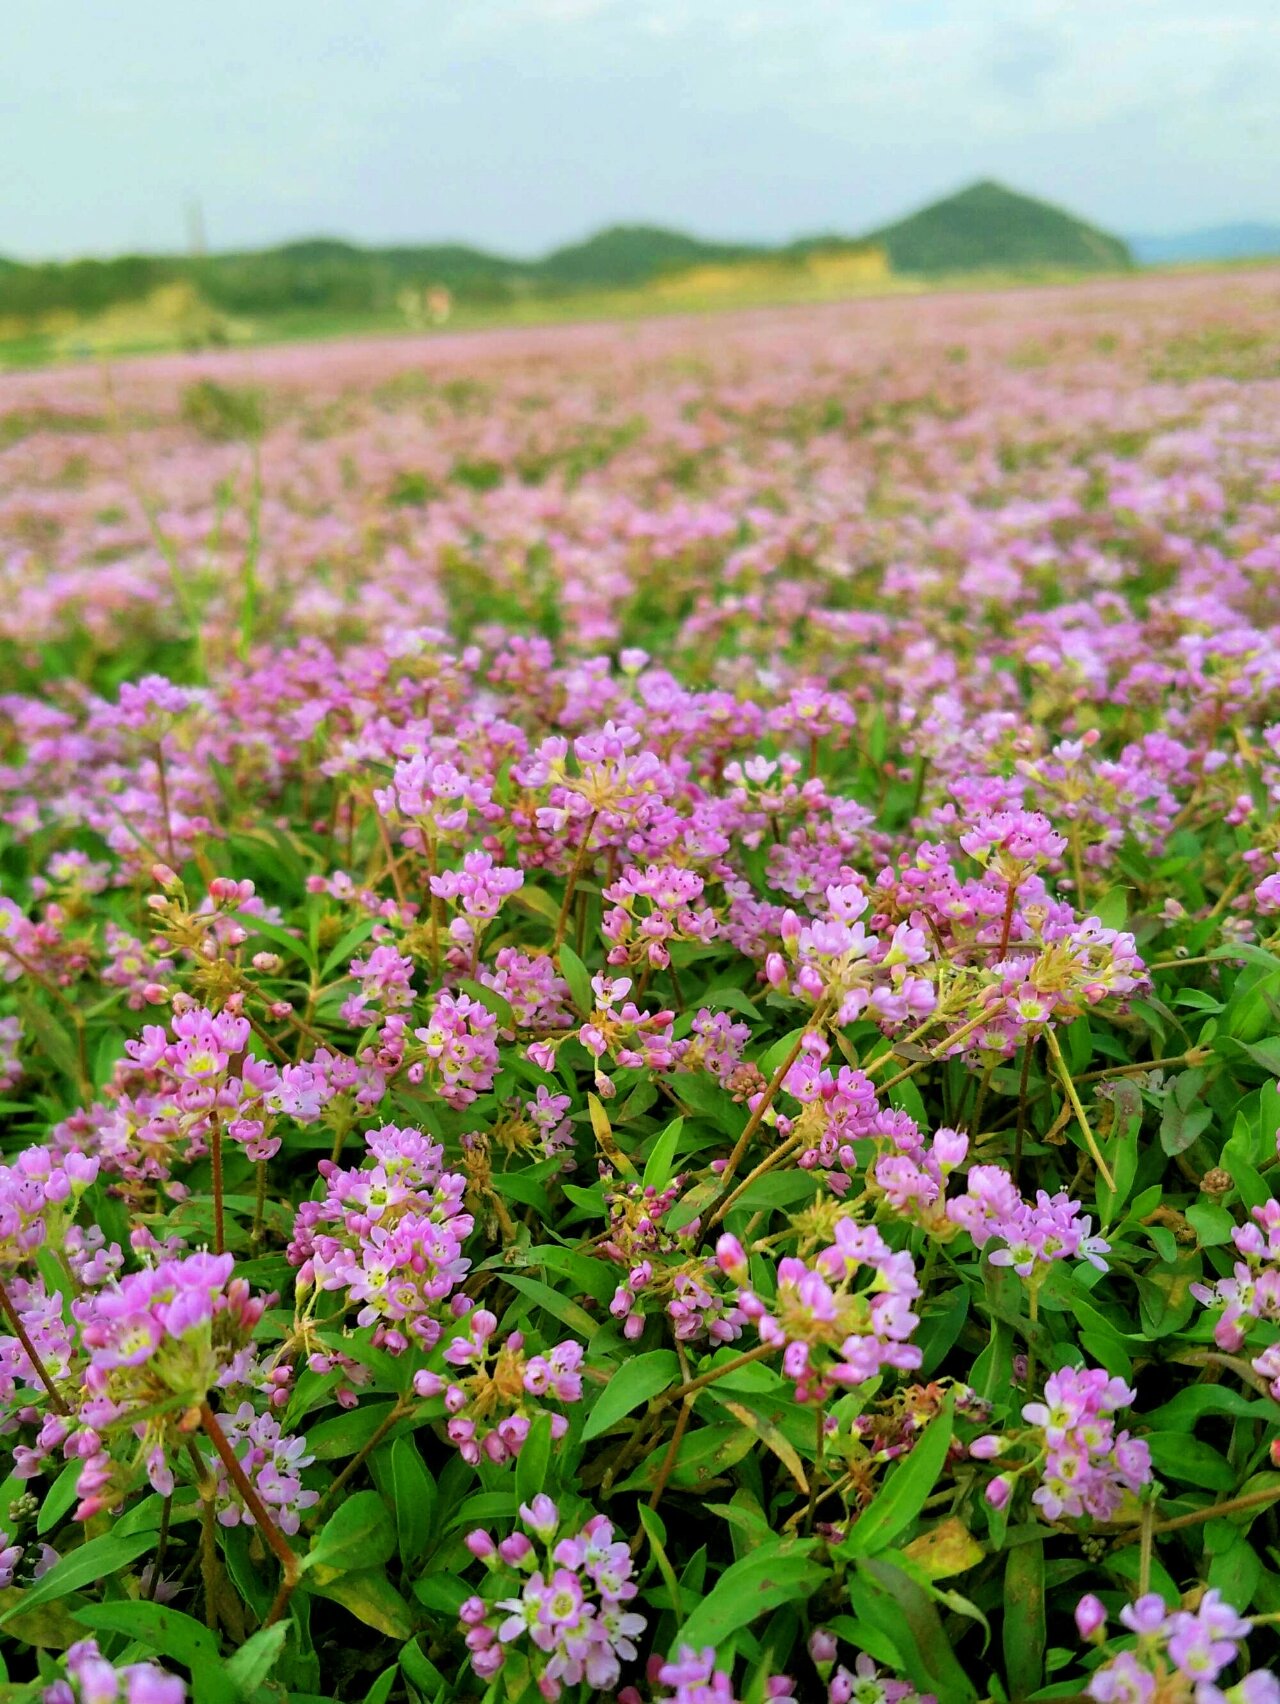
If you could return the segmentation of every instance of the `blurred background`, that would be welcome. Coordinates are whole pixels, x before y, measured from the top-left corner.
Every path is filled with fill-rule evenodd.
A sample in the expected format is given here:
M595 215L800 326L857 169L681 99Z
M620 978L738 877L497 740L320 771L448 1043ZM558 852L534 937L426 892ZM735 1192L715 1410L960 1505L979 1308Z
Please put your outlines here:
M133 347L206 346L343 332L668 311L1067 276L1137 266L1222 266L1280 252L1280 8L1265 0L1008 0L385 0L225 0L216 9L127 0L106 8L8 0L0 141L8 168L0 222L0 360L11 364Z

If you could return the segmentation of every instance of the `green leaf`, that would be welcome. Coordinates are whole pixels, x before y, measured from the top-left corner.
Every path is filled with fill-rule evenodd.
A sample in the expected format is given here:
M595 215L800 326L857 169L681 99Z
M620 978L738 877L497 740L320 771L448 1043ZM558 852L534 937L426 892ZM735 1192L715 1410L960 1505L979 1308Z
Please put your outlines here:
M597 1331L598 1323L580 1305L538 1280L511 1273L505 1275L505 1283L533 1299L555 1318L577 1335L589 1338Z
M1201 1246L1206 1247L1218 1246L1230 1242L1235 1226L1235 1220L1229 1212L1221 1206L1206 1203L1189 1205L1185 1211L1185 1217L1195 1230Z
M217 1637L193 1617L167 1606L145 1601L123 1601L94 1605L75 1611L75 1620L94 1633L118 1633L145 1643L157 1655L182 1663L196 1674L212 1663L221 1676L221 1657ZM228 1687L233 1703L235 1696L234 1688Z
M358 1619L390 1638L403 1641L411 1637L415 1630L412 1609L387 1578L382 1567L344 1573L323 1583L308 1578L307 1589L339 1603Z
M394 1663L382 1673L366 1693L365 1704L386 1704L399 1673L399 1665Z
M543 1412L533 1421L516 1461L515 1472L515 1491L517 1503L526 1503L548 1488L548 1473L551 1457L551 1414Z
M670 1596L672 1609L678 1620L683 1619L683 1610L679 1585L665 1547L666 1541L665 1526L657 1512L644 1503L639 1503L637 1512L662 1578Z
M399 1666L406 1677L418 1691L431 1698L444 1698L445 1678L421 1650L417 1640L410 1640L403 1645L399 1657Z
M44 1056L75 1085L80 1083L79 1053L76 1041L41 1003L20 993L17 1002L25 1031L34 1038Z
M728 1636L764 1614L790 1602L806 1602L827 1580L828 1572L810 1558L815 1542L810 1539L777 1540L730 1565L683 1625L671 1646L690 1645L696 1650L721 1644Z
M589 973L584 963L570 947L563 944L559 950L559 968L569 988L576 1007L583 1017L587 1017L594 1011L596 1003Z
M1204 1490L1234 1491L1238 1476L1225 1458L1207 1444L1183 1432L1156 1432L1148 1435L1147 1440L1154 1466L1161 1477Z
M674 1158L683 1129L683 1117L677 1117L667 1127L658 1138L646 1161L642 1177L643 1185L661 1190L671 1181Z
M366 918L347 931L331 950L319 969L319 982L327 982L334 970L341 965L345 971L357 948L365 942L379 924L376 918Z
M429 1539L436 1496L435 1484L423 1463L416 1444L411 1436L401 1436L392 1442L387 1453L389 1488L396 1529L399 1554L404 1563L411 1564L424 1552Z
M922 1586L884 1557L859 1560L858 1571L868 1588L862 1595L851 1590L851 1602L855 1615L864 1614L887 1632L901 1652L904 1668L919 1690L929 1691L953 1704L967 1704L978 1696L969 1674L957 1659L933 1602Z
M77 1500L77 1486L82 1464L78 1459L67 1463L47 1493L38 1515L36 1525L36 1532L42 1536L56 1527Z
M304 961L310 969L315 969L315 956L307 942L294 930L267 922L260 917L246 913L233 913L233 919L242 925L250 937L261 937L281 947L286 955L295 955Z
M838 1550L841 1555L856 1557L870 1556L889 1547L920 1513L935 1485L946 1459L953 1431L952 1401L949 1397L942 1411L931 1421L906 1459L895 1469L868 1508L854 1523Z
M390 1557L395 1547L396 1537L391 1517L381 1496L374 1490L364 1490L348 1496L313 1540L311 1549L305 1560L307 1569L318 1567L346 1572L377 1567Z
M74 1618L66 1605L60 1603L46 1604L26 1613L27 1592L17 1587L0 1588L0 1617L8 1626L7 1637L39 1650L66 1650L83 1636L83 1629ZM0 1682L7 1678L0 1658ZM0 1689L0 1698L8 1696Z
M677 1355L671 1350L653 1350L628 1361L613 1374L597 1398L585 1423L582 1434L584 1441L593 1439L657 1394L678 1384L681 1375Z
M1003 1638L1006 1678L1011 1694L1016 1698L1031 1696L1042 1684L1046 1637L1044 1545L1042 1541L1017 1545L1009 1549L1004 1578Z
M159 1536L154 1530L124 1536L108 1535L95 1539L64 1555L46 1575L23 1595L22 1604L0 1615L0 1627L19 1613L26 1613L42 1604L56 1600L119 1571L156 1546Z
M291 1621L285 1619L252 1635L226 1662L224 1669L244 1698L251 1698L266 1680L280 1655L292 1625Z
M316 1426L308 1432L308 1448L320 1460L341 1459L355 1454L379 1428L394 1408L394 1401L384 1401L346 1411Z

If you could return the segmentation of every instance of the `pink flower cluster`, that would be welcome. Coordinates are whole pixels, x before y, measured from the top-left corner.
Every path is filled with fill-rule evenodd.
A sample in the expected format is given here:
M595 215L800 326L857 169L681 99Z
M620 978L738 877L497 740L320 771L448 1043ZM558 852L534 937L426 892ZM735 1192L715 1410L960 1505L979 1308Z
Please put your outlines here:
M374 1327L374 1342L398 1354L412 1345L428 1349L440 1338L442 1313L471 1265L461 1248L474 1227L472 1216L461 1208L467 1184L464 1175L443 1170L443 1148L418 1130L387 1126L368 1132L364 1142L372 1163L345 1170L326 1160L318 1167L327 1187L324 1198L299 1206L288 1258L298 1269L298 1288L342 1293L345 1306L358 1307L357 1323ZM319 1350L312 1358L313 1370L327 1371L329 1359Z
M183 1704L188 1692L182 1680L150 1662L129 1664L119 1667L102 1656L96 1641L88 1638L67 1648L65 1659L65 1677L52 1682L41 1693L42 1704Z
M978 1249L997 1239L1005 1245L988 1255L992 1266L1011 1266L1022 1278L1038 1283L1054 1261L1082 1258L1101 1272L1106 1270L1105 1256L1111 1247L1103 1238L1092 1234L1092 1220L1063 1190L1051 1195L1039 1189L1034 1202L1023 1200L1006 1168L994 1165L977 1165L966 1174L966 1193L948 1200L945 1211L951 1222L968 1232Z
M499 1464L517 1458L539 1413L549 1412L552 1439L564 1438L569 1426L565 1415L540 1407L546 1399L569 1405L581 1401L583 1347L569 1339L540 1354L526 1355L524 1334L513 1331L501 1345L491 1346L499 1321L488 1309L476 1308L465 1318L470 1330L452 1338L442 1353L450 1367L470 1370L451 1379L429 1370L418 1371L412 1380L415 1393L424 1399L444 1395L448 1436L466 1462L477 1465L482 1459Z
M657 969L670 965L670 944L676 941L707 945L717 936L719 926L714 912L709 907L697 905L705 890L704 879L694 871L673 865L650 865L643 869L630 865L616 882L604 890L603 897L612 907L605 913L601 931L611 944L606 961L614 966L647 964Z
M834 1242L819 1253L811 1265L797 1257L784 1257L777 1265L775 1294L768 1304L749 1288L740 1288L736 1303L744 1316L756 1326L761 1342L783 1350L782 1371L795 1384L798 1401L823 1403L836 1386L858 1386L877 1376L885 1367L907 1370L920 1366L922 1352L908 1340L919 1321L910 1306L920 1293L911 1256L891 1249L877 1230L841 1217L834 1225ZM747 1255L734 1235L724 1234L716 1244L716 1259L724 1274L744 1287L750 1270ZM866 1280L864 1288L854 1287L859 1278Z
M315 1461L303 1437L286 1435L271 1414L259 1414L247 1400L220 1421L223 1433L275 1524L286 1534L297 1534L305 1513L319 1502L319 1493L304 1486L300 1473ZM210 1452L209 1464L217 1486L217 1519L223 1526L254 1525L254 1516L231 1483L219 1455Z
M471 1596L459 1610L473 1669L484 1680L502 1669L508 1650L518 1645L532 1664L540 1694L549 1701L559 1698L564 1688L583 1684L601 1693L616 1689L622 1662L636 1659L635 1638L645 1631L646 1619L626 1607L637 1596L629 1547L615 1538L612 1523L596 1514L571 1535L562 1535L562 1515L549 1497L541 1493L518 1510L525 1533L517 1532L497 1543L482 1529L469 1534L466 1547L487 1566L498 1590L507 1589L509 1596Z
M1227 1353L1237 1353L1244 1345L1254 1321L1280 1322L1280 1201L1273 1198L1250 1210L1253 1223L1233 1228L1232 1239L1238 1256L1231 1275L1210 1284L1193 1284L1191 1293L1206 1307L1223 1307L1214 1325L1214 1342ZM1269 1381L1273 1395L1280 1401L1280 1343L1269 1344L1252 1360L1254 1370Z
M1102 1521L1114 1517L1126 1491L1136 1493L1152 1478L1148 1444L1125 1431L1115 1432L1113 1414L1134 1400L1135 1392L1101 1369L1067 1368L1051 1374L1044 1384L1044 1401L1025 1404L1021 1416L1034 1431L1034 1455L1022 1471L1039 1470L1040 1481L1031 1498L1048 1521L1089 1517ZM987 1499L996 1509L1008 1504L1015 1478L1005 1472L989 1482ZM989 1434L970 1445L970 1454L983 1461L1001 1456L1007 1441Z
M1086 1694L1098 1704L1155 1704L1159 1698L1194 1697L1195 1704L1280 1704L1280 1679L1273 1671L1257 1669L1225 1688L1218 1686L1224 1670L1239 1659L1242 1641L1251 1633L1252 1623L1239 1615L1215 1588L1208 1589L1195 1608L1170 1611L1157 1593L1146 1594L1120 1610L1120 1623L1133 1638L1133 1646L1110 1656L1090 1677ZM1076 1606L1075 1618L1081 1638L1096 1645L1106 1640L1106 1611L1099 1599L1089 1593Z

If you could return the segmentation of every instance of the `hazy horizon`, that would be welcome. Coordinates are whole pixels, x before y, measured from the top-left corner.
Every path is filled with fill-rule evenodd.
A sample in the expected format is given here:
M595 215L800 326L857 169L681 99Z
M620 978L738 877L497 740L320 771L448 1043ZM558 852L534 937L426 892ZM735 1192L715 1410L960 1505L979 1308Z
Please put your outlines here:
M214 16L137 0L80 15L74 34L43 0L12 0L0 142L19 167L0 218L0 255L22 260L187 248L190 206L199 202L209 249L255 248L320 235L362 244L459 242L513 256L535 256L610 224L659 224L722 240L773 242L826 230L856 235L985 176L1048 200L1120 235L1171 233L1240 222L1280 222L1280 16L1263 0L1224 0L1208 18L1197 0L1135 0L1123 12L1101 0L763 0L730 8L711 0L480 0L448 12L406 0L386 0L373 18L352 1L226 0Z

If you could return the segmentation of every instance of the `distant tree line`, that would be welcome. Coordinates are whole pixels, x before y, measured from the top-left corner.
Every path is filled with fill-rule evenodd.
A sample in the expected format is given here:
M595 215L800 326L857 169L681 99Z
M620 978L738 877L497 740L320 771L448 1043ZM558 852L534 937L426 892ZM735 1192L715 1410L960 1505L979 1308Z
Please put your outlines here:
M253 316L308 311L353 315L394 311L404 290L444 287L456 301L497 307L527 296L631 288L696 267L768 258L799 263L808 254L881 248L896 272L929 274L989 268L1102 270L1132 265L1126 244L1055 207L983 181L859 240L830 235L776 247L711 242L652 226L617 226L533 261L514 260L460 244L366 248L331 239L305 240L270 249L196 257L131 255L112 259L29 265L0 260L0 315L30 318L61 310L86 315L142 298L166 284L188 282L211 307L231 315Z

